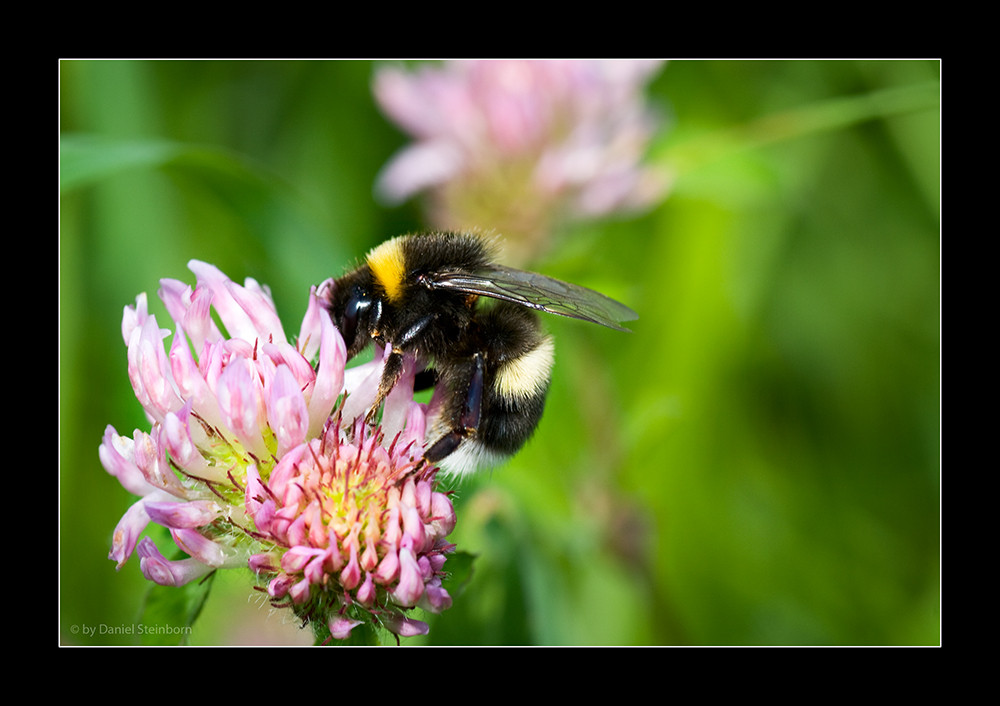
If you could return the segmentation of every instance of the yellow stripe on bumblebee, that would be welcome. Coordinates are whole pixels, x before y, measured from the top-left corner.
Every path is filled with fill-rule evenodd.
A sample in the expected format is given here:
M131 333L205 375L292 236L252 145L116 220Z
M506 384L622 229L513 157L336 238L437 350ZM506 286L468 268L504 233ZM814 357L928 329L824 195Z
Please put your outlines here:
M401 300L406 268L401 236L389 240L373 248L366 257L366 262L376 280L384 290L389 301L396 304Z

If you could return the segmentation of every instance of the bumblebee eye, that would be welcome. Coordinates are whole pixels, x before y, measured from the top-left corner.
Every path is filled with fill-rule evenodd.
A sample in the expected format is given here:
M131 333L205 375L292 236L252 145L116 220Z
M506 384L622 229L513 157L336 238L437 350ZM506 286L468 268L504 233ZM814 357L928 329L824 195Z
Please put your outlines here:
M361 317L371 305L372 301L369 295L358 288L354 288L346 304L343 314L343 320L341 333L346 343L350 346L354 341L357 334L359 321Z

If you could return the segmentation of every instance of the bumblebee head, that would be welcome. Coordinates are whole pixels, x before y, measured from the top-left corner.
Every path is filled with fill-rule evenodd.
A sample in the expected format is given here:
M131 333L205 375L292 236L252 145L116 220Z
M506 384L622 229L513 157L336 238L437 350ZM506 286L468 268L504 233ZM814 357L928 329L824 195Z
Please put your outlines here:
M343 336L349 358L360 352L374 338L384 342L393 338L398 332L395 327L400 325L397 314L408 292L413 292L407 280L407 259L405 249L406 237L397 237L381 244L370 251L360 267L337 280L330 305L330 315Z
M332 295L329 300L329 312L332 320L344 339L348 359L352 358L367 346L377 329L382 313L382 302L369 268L364 266L336 280Z

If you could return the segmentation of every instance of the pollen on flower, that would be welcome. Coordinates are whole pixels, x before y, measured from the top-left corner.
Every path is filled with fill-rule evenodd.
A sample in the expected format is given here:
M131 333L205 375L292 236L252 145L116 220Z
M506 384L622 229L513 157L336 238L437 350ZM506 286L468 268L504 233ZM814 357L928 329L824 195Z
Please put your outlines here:
M334 635L365 613L390 629L399 624L403 610L417 605L437 613L450 605L450 598L441 586L443 557L454 548L445 538L454 526L454 513L447 496L433 489L436 468L422 465L413 440L400 433L385 447L378 431L370 432L359 419L349 437L342 438L337 423L331 422L322 438L313 440L277 464L263 493L248 493L247 506L259 531L273 541L281 558L267 589L274 599L290 598L298 614L307 616L322 602L329 611L331 598L338 621Z

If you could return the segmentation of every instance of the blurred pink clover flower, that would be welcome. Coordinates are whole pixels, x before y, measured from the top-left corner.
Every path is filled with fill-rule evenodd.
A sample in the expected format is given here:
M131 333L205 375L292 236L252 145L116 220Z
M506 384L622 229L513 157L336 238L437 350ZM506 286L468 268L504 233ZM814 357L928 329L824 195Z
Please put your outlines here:
M555 224L647 208L664 197L669 181L664 172L641 162L659 123L644 98L644 88L663 64L654 60L475 60L423 65L412 71L397 67L384 67L375 74L373 93L383 112L415 140L390 160L378 177L377 190L387 202L399 202L421 192L430 195L430 217L435 227L445 229L489 228L499 230L509 239L535 240L547 237Z

